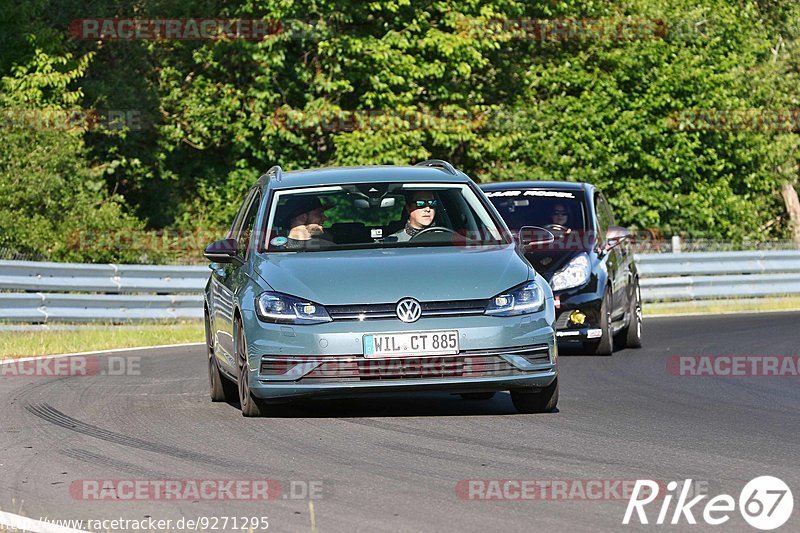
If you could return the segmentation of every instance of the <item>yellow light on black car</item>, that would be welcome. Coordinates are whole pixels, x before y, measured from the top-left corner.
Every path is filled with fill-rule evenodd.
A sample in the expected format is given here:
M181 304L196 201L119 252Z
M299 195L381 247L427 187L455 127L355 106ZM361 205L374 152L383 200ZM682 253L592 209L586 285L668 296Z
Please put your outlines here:
M583 325L586 320L586 315L582 311L578 310L574 310L570 313L569 318L570 322L575 325Z

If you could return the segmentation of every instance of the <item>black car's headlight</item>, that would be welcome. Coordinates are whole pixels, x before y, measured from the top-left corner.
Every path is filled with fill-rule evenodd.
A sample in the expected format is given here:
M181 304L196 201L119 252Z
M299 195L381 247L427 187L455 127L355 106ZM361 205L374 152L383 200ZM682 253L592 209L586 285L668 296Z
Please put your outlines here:
M591 274L591 267L588 255L584 252L574 257L567 265L556 272L551 279L550 284L553 291L562 290L581 286L589 281Z
M259 295L256 299L256 311L261 320L269 322L293 324L314 324L332 321L326 309L321 305L291 296L275 292L268 291Z
M485 314L499 316L511 316L534 313L538 311L544 306L545 296L543 291L539 285L534 280L509 290L492 298L486 308Z

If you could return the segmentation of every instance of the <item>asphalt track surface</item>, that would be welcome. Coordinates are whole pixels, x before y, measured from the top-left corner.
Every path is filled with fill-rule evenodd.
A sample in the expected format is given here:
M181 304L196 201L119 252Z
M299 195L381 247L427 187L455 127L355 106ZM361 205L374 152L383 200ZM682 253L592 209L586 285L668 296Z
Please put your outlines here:
M67 377L0 377L0 510L34 518L87 519L172 519L202 517L269 517L269 531L312 531L312 521L318 531L603 531L652 530L655 526L621 525L627 501L614 496L601 500L566 499L510 501L465 501L455 492L459 480L699 480L712 495L726 493L737 498L745 482L760 475L776 475L794 489L795 512L781 531L800 530L800 389L797 377L695 377L670 375L667 359L677 355L800 355L800 312L684 318L653 318L645 321L644 350L620 350L609 358L561 354L561 395L558 412L542 415L517 415L506 392L489 401L466 401L448 394L310 403L261 419L244 419L235 405L212 403L208 400L205 355L201 346L113 354L139 360L139 375ZM313 500L284 498L267 501L86 501L72 497L68 487L81 479L269 479L282 481L285 495L288 481L322 481L322 498ZM735 511L720 531L754 531ZM664 531L706 531L707 525L689 526L659 526ZM659 507L648 507L650 521L655 520Z

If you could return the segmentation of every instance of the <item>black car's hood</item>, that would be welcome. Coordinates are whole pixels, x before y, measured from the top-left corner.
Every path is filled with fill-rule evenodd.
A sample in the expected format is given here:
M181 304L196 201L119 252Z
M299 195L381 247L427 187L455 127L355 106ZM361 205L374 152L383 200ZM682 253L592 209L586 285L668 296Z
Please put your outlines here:
M549 283L554 273L565 266L576 256L584 252L584 250L560 251L553 251L549 250L545 251L526 252L525 256L537 272L543 276Z

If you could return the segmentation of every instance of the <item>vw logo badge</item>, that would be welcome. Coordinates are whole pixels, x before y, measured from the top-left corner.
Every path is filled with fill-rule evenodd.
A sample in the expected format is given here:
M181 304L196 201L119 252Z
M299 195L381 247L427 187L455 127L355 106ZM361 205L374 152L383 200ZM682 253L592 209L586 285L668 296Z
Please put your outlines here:
M404 298L397 303L396 310L396 314L400 320L406 323L413 323L419 319L422 311L420 303L416 299L410 298Z

